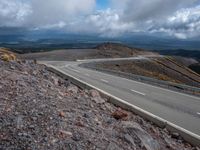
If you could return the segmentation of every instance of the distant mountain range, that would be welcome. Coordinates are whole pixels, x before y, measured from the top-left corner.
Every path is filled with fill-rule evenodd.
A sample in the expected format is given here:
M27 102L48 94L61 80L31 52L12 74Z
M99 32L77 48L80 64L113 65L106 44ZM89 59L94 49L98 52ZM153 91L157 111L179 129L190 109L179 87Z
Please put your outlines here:
M138 48L141 48L149 50L175 50L179 49L190 50L200 50L200 40L196 39L188 40L180 40L169 37L163 38L153 35L135 34L127 34L117 38L111 37L101 37L98 35L94 35L72 34L67 34L56 31L40 31L42 32L34 31L23 31L19 30L16 34L7 34L7 30L3 31L2 32L0 28L1 33L0 36L0 47L6 47L16 49L24 49L23 53L27 51L25 50L37 51L40 49L42 50L46 50L58 48L58 49L63 48L65 49L70 48L92 48L100 44L100 43L109 42L122 43L126 45Z
M179 49L177 50L158 50L154 51L157 52L163 55L178 56L180 56L190 58L194 58L198 60L199 62L200 60L200 51L196 50L187 50Z

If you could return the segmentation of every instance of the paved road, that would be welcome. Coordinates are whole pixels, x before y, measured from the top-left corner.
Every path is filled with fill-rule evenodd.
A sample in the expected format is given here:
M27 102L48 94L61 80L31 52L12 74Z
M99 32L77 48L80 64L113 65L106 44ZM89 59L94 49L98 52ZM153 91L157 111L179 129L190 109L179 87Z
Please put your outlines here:
M90 84L97 87L102 90L126 101L147 111L153 114L171 122L192 132L200 136L200 97L191 96L189 95L176 92L158 87L127 79L100 72L84 68L78 67L81 62L45 62L46 64L50 64L73 76Z

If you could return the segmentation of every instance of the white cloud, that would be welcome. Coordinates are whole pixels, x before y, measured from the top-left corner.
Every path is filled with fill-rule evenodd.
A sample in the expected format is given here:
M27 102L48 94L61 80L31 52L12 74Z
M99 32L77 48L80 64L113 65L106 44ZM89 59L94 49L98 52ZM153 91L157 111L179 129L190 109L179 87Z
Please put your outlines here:
M102 36L118 36L125 33L135 32L152 33L162 33L179 38L184 39L200 36L200 5L196 3L199 0L126 0L110 0L111 5L109 9L99 11L95 10L96 4L96 0L61 0L57 1L53 0L0 0L0 27L15 27L28 28L37 30L46 29L58 29L66 32L87 33L96 33Z
M104 11L99 11L98 13L88 16L86 20L87 24L88 24L92 25L96 32L97 30L101 36L111 36L111 37L120 35L121 34L130 31L134 26L134 24L132 23L127 23L121 22L120 17L118 13L110 9L108 9Z
M31 6L27 3L25 3L22 1L6 0L0 0L0 26L17 26L22 25L27 18L32 12L31 10Z
M171 15L178 10L178 9L192 6L194 3L198 1L199 0L147 0L122 0L110 0L114 6L115 7L117 6L118 9L122 11L123 11L123 15L120 17L126 21L142 21L151 19L152 20L157 20L165 18Z
M60 1L52 0L32 0L31 4L33 11L33 12L28 22L30 25L39 26L43 26L51 24L57 24L57 22L64 22L66 23L76 19L92 12L95 7L95 0L58 0Z
M181 39L185 39L194 37L198 37L200 34L200 6L194 6L196 7L189 8L185 8L178 11L173 15L168 18L164 23L160 24L157 26L155 25L154 29L151 31L156 32L164 32L168 34L176 37Z
M47 26L51 27L51 24L54 28L54 25L58 24L58 22L65 22L65 23L78 18L78 17L83 16L92 12L95 7L95 0L61 0L57 1L53 0L0 0L0 26L20 26L35 27L39 27L43 28L43 26Z
M69 31L79 33L83 33L98 34L99 36L106 37L116 37L136 29L134 29L135 26L133 22L127 23L129 22L124 22L120 19L120 15L119 12L111 9L106 9L108 10L104 10L98 11L93 14L87 16L82 20L76 21L67 25L68 32Z

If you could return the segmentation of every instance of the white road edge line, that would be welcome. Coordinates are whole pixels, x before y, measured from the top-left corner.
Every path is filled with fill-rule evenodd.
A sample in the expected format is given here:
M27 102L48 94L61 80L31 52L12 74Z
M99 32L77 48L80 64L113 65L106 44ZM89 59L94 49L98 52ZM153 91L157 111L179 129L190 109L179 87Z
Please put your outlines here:
M145 93L141 93L141 92L131 89L131 91L144 96L147 95Z
M200 112L197 112L198 115L200 115Z
M100 80L106 83L108 83L108 81L103 79Z

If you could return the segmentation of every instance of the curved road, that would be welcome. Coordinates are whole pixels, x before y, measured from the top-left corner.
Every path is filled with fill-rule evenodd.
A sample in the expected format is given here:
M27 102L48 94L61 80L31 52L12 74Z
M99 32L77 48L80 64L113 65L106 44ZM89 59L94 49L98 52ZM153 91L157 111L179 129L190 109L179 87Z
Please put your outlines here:
M181 127L198 135L200 135L200 97L191 96L186 94L176 92L166 89L135 81L108 74L88 69L77 66L82 63L82 61L74 62L53 62L41 62L48 65L52 65L57 68L65 72L70 75L75 77L115 96L128 102L149 112Z

